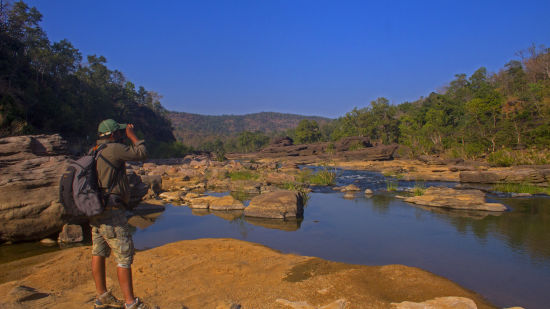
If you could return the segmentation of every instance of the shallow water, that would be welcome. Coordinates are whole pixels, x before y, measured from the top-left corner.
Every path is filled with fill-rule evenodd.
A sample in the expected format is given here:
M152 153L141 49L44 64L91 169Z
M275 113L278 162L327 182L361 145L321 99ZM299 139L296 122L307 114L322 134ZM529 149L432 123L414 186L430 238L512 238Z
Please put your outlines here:
M547 308L550 301L550 216L550 199L545 197L513 198L492 197L493 201L504 203L511 211L498 214L472 212L436 210L414 206L401 200L386 192L386 179L378 173L359 171L340 171L338 185L354 183L362 189L371 188L377 193L368 199L360 191L352 201L342 198L343 194L326 187L316 187L304 212L304 219L300 221L254 220L242 217L242 212L223 212L195 211L183 206L168 206L165 212L147 217L134 217L130 220L137 226L134 230L134 240L137 248L143 250L179 240L212 237L234 238L260 243L283 252L322 257L329 260L368 265L401 264L418 267L450 279L467 288L477 292L497 306L506 307L517 305L529 308ZM399 189L412 188L416 183L396 180ZM425 182L422 186L442 185L453 186L457 183Z
M362 190L368 187L379 191L369 199L359 192L354 200L342 199L343 194L328 188L316 188L308 203L303 221L285 222L276 220L252 221L241 217L239 213L209 212L194 212L186 207L170 207L148 228L136 230L134 237L138 249L145 249L184 239L228 237L260 243L283 252L322 257L329 260L368 265L402 264L421 268L450 279L469 289L476 291L498 306L508 306L519 305L528 308L548 308L550 285L550 199L542 197L507 199L492 199L508 206L511 210L501 214L432 210L414 206L395 198L392 194L380 191L387 186L384 177L378 173L343 171L338 180L339 185L355 182ZM398 181L401 189L413 187L415 182ZM428 182L424 186L439 185L454 186L454 183Z

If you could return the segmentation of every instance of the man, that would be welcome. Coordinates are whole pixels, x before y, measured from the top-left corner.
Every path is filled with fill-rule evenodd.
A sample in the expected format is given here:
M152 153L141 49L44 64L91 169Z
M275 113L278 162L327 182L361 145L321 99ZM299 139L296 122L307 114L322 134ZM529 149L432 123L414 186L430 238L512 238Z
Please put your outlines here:
M105 211L99 215L90 218L90 224L92 228L92 272L95 283L97 295L94 308L110 308L145 309L150 307L134 296L133 289L131 265L133 261L134 249L132 237L129 231L125 214L125 209L130 197L128 178L126 177L125 161L142 161L146 159L146 149L143 140L139 140L134 132L132 124L120 124L110 118L101 122L98 128L99 138L96 147L102 144L107 144L100 150L97 160L97 169L99 185L106 198ZM117 272L119 284L124 296L124 301L118 300L106 289L105 258L109 256L112 250L117 263ZM121 143L125 134L132 143L132 147Z

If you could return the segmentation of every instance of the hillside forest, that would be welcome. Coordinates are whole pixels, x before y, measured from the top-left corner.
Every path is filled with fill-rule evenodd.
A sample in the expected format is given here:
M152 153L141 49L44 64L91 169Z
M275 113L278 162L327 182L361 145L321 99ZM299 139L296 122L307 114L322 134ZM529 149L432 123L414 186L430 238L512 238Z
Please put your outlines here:
M0 5L0 137L25 134L60 133L71 142L76 152L90 145L97 137L97 124L107 118L136 124L139 136L148 140L153 157L181 156L195 150L215 152L222 155L227 152L256 152L275 138L286 135L292 137L296 143L333 142L348 136L368 136L374 144L400 143L402 155L414 156L429 154L475 159L483 158L500 165L550 163L548 148L550 141L550 48L534 45L518 53L517 59L509 61L497 72L488 72L486 68L480 68L470 75L458 74L444 88L412 102L391 105L387 98L378 98L366 106L354 108L343 116L333 120L325 118L273 113L262 113L240 116L207 116L168 111L161 105L161 95L141 86L137 87L120 72L109 68L105 57L96 55L83 56L67 39L52 43L39 24L42 18L40 12L21 1L10 3L2 1Z
M59 133L69 140L74 152L80 152L94 142L97 137L97 126L102 119L112 118L122 122L128 122L136 125L138 135L152 143L152 155L160 155L164 151L173 151L184 146L177 144L171 128L170 122L165 115L167 112L160 103L158 94L143 87L136 88L134 84L126 79L122 73L108 68L105 57L94 55L87 56L85 63L80 52L68 41L50 42L46 34L39 25L42 15L35 8L31 8L21 1L12 4L2 1L0 8L0 137L33 133Z
M470 76L460 74L439 92L434 92L416 101L393 105L385 98L379 98L362 108L356 108L334 121L322 126L305 122L289 133L299 139L334 141L346 136L369 136L373 142L386 144L397 143L407 146L408 154L413 156L421 154L442 154L450 157L471 158L485 158L499 165L522 164L543 164L550 163L548 148L550 144L550 48L532 46L518 53L520 60L511 60L498 72L490 73L482 66Z

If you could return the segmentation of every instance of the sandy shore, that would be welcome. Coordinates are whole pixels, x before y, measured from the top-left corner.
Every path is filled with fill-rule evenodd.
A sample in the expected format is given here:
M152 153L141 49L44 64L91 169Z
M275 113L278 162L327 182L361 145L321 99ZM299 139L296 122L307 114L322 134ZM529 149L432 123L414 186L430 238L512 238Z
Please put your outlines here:
M319 308L332 304L326 308L392 308L391 304L406 301L420 302L443 296L461 296L473 300L479 308L494 308L478 295L448 280L417 268L400 265L374 266L363 266L332 262L317 258L281 253L261 245L233 239L201 239L177 242L137 253L133 267L136 295L161 308L231 308L231 304L238 304L245 308ZM0 265L0 308L91 308L95 294L90 265L90 247L78 247L16 261ZM122 296L118 286L113 258L108 258L107 282L116 296Z

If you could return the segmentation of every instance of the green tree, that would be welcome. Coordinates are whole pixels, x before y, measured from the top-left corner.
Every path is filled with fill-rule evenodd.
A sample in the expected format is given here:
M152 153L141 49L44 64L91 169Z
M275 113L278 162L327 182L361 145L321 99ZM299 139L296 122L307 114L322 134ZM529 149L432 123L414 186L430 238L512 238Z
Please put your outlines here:
M320 141L321 135L320 130L317 122L314 120L302 119L296 128L295 136L296 134L296 141L299 143L312 143Z

